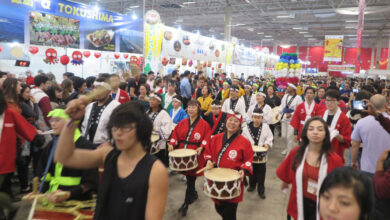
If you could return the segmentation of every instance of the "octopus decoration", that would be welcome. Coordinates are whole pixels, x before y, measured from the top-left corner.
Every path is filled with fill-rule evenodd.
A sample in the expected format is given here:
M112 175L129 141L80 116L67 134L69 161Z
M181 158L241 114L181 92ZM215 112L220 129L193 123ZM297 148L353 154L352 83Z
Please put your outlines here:
M45 54L46 58L43 61L48 64L54 64L58 63L57 51L56 50L52 48L48 48L45 52Z
M84 61L82 60L83 56L81 52L79 51L74 51L72 54L72 56L73 60L71 61L73 65L79 65L83 64Z
M130 64L137 64L138 63L138 59L137 56L131 56L130 59Z

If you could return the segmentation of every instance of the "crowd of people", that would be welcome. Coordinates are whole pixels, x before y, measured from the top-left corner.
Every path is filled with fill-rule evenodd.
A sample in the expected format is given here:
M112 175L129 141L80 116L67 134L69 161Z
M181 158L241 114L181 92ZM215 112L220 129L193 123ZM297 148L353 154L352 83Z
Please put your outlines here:
M169 176L177 173L169 170L169 153L177 149L191 149L196 151L198 167L181 173L186 182L183 204L178 208L180 216L186 216L190 205L198 199L196 184L197 177L214 168L226 168L238 171L241 183L240 195L229 199L213 199L216 211L223 220L237 220L237 206L243 199L244 191L257 193L261 199L266 199L266 161L259 163L252 161L259 145L266 152L274 148L276 138L280 136L285 144L280 153L286 157L277 168L276 175L281 181L281 190L290 194L286 215L287 219L306 220L317 219L385 220L390 219L390 109L390 93L385 80L373 79L337 78L314 76L302 77L297 85L289 83L287 88L279 88L272 76L250 76L220 73L210 78L201 72L196 73L175 71L163 77L151 71L146 74L134 73L130 76L104 73L84 79L69 72L64 73L62 81L56 80L53 74L46 74L41 71L34 76L29 70L25 77L15 78L13 74L0 73L0 219L12 219L18 208L12 203L15 192L12 182L19 182L18 194L31 193L31 177L38 177L41 182L38 192L47 194L44 202L59 203L68 200L88 200L98 194L94 219L162 219L167 201Z

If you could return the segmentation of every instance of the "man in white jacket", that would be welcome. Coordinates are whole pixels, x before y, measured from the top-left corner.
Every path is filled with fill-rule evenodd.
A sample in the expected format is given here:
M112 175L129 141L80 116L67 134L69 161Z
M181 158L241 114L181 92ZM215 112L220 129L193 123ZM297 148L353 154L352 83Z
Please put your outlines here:
M101 86L107 87L108 91L100 96L96 97L96 101L91 103L87 105L84 119L81 126L82 134L85 138L92 142L96 147L105 142L109 141L109 134L106 128L110 117L112 112L120 103L112 98L110 94L110 85L106 82L108 79L101 77L96 80L94 84L95 88L96 89Z
M243 118L244 122L245 121L247 117L246 114L246 108L244 100L238 97L239 88L236 86L232 86L230 89L230 98L226 99L223 104L222 108L222 112L224 112L230 114L237 112L241 114Z

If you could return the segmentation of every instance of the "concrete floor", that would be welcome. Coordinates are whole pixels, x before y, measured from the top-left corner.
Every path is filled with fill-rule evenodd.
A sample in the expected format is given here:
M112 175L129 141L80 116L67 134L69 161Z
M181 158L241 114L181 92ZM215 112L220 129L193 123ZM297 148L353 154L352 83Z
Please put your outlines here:
M280 153L284 148L284 140L276 136L274 148L268 154L267 170L265 184L266 190L265 188L266 199L264 200L259 197L256 191L248 193L245 189L243 202L238 205L237 218L239 220L282 220L286 219L286 208L288 203L289 195L284 194L280 189L281 182L277 177L275 171L284 158L284 156ZM209 220L219 220L221 218L214 209L214 202L202 192L204 177L198 177L196 183L199 199L190 205L186 217L181 217L177 210L183 204L186 185L182 178L184 176L179 174L170 177L170 183L166 209L165 211L164 220L175 220L179 219L192 220L198 220L202 219Z

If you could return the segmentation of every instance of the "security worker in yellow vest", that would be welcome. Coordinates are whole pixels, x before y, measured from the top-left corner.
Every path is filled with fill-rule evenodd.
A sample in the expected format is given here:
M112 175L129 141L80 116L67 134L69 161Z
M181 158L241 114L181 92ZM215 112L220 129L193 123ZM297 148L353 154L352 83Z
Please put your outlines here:
M43 177L45 169L51 153L52 153L52 148L56 146L59 134L66 123L68 122L69 118L64 109L59 109L59 108L50 112L48 116L51 117L50 122L52 130L53 128L54 139L50 142L48 144L43 151L40 158L40 162L38 165L38 172L40 175L41 181L45 181L41 192L50 193L47 197L51 203L59 203L68 200L87 200L92 199L92 193L97 191L98 179L98 171L96 168L87 170L81 170L64 167L59 163L52 161L48 170L46 177ZM76 130L74 137L74 140L76 148L90 149L94 149L93 144L81 136L80 130Z

